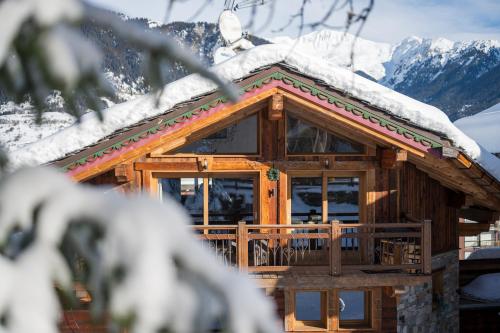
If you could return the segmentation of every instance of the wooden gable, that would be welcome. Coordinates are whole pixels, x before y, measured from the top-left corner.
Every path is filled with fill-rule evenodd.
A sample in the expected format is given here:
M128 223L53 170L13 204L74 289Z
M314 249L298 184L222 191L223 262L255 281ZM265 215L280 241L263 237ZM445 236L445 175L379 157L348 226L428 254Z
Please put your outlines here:
M161 157L165 154L243 119L261 110L266 110L265 117L272 122L283 118L283 110L297 117L304 118L313 123L345 137L352 137L354 132L357 141L369 147L370 154L375 155L376 148L387 149L380 157L383 167L394 167L398 161L409 160L418 167L450 188L461 191L477 199L479 204L492 208L500 202L500 184L436 133L424 130L345 95L327 86L280 66L275 66L247 78L238 83L241 88L241 100L233 105L227 99L216 92L168 111L164 114L149 120L130 129L125 129L91 147L86 148L79 152L53 163L78 181L83 181L114 168L118 165L130 163L134 161L139 162L135 168L140 168L140 162L145 158ZM275 131L284 131L277 127Z

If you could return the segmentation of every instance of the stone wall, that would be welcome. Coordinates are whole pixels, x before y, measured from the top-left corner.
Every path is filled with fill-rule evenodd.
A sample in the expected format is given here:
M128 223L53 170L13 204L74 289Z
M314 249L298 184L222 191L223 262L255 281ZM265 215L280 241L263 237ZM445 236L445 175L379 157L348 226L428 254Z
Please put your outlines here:
M426 283L419 285L405 287L405 292L400 296L397 308L398 324L398 332L404 333L429 332L434 332L438 333L442 332L459 333L459 296L457 292L458 286L459 270L458 251L455 250L434 256L432 260L432 266L435 276L434 280L436 284L442 284L442 296L435 295L433 301L433 288L432 283ZM440 278L439 275L442 275L442 283L438 282Z

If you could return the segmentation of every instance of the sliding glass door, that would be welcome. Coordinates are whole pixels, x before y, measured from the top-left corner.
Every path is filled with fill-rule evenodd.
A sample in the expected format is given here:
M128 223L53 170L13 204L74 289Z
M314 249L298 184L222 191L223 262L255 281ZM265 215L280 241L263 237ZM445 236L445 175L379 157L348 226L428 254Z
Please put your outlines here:
M254 223L256 214L255 195L257 188L257 177L253 175L209 174L205 173L189 177L188 176L174 177L165 174L158 178L160 196L162 200L175 200L181 204L191 216L193 224L200 225L234 225L241 221L248 223Z

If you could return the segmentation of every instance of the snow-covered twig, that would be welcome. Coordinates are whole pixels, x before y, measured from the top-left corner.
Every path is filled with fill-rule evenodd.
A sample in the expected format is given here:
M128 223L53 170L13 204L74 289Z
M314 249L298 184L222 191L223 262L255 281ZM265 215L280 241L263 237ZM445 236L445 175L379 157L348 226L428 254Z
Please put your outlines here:
M200 244L190 232L188 216L176 202L159 202L143 196L127 197L111 192L105 194L99 189L77 185L55 170L43 168L21 170L6 178L0 186L0 238L4 251L17 233L32 233L31 241L18 249L10 261L0 255L0 313L9 315L0 325L1 332L56 332L60 309L53 284L69 289L72 269L74 280L76 269L69 264L77 252L84 261L90 274L83 274L82 282L87 286L94 300L100 300L99 314L109 313L115 324L130 326L133 332L157 332L162 329L174 332L208 332L218 321L226 331L242 333L268 333L279 332L272 305L243 275L223 267Z

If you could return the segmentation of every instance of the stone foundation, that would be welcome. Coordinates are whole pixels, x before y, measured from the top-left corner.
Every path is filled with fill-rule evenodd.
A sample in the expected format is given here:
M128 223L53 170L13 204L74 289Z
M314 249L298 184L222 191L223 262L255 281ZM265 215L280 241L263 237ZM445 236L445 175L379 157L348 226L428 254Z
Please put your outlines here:
M405 293L400 296L397 308L398 328L398 332L405 333L427 332L438 333L444 332L459 333L459 296L457 292L459 287L458 282L459 266L458 255L458 251L449 252L433 256L432 263L433 272L441 272L443 281L442 286L442 297L433 297L433 290L432 283L426 283L415 286L409 286L405 287Z

